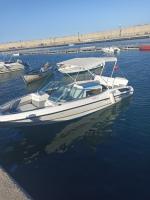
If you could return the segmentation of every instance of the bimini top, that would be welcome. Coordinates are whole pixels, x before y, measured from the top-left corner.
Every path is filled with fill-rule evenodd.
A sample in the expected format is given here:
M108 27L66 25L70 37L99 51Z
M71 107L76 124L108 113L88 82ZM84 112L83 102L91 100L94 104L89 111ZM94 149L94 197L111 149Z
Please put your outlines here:
M72 73L81 71L85 71L91 69L97 68L97 67L105 65L106 62L116 62L117 60L117 58L115 57L89 57L85 58L75 58L57 63L57 66L60 68L58 69L60 72L67 73Z

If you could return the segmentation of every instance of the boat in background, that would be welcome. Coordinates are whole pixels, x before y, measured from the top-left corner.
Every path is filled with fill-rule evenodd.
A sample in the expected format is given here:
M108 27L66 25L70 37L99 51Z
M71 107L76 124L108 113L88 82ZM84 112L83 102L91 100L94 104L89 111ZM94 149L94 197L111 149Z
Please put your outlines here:
M104 47L106 48L102 48L102 52L103 52L107 54L111 54L120 53L120 48L116 47Z
M13 56L15 57L19 57L21 55L18 51L18 53L14 53Z
M141 45L139 48L140 51L150 51L150 45Z
M132 95L134 90L133 90L132 86L128 86L128 81L126 78L118 77L112 77L116 67L117 60L118 59L114 57L109 60L114 63L110 77L108 76L102 76L102 72L98 75L93 74L89 71L93 75L93 79L89 80L80 81L76 81L77 77L71 84L63 85L56 89L52 90L51 86L49 83L42 89L36 93L32 93L27 95L10 101L0 107L0 126L29 126L43 124L49 124L64 121L70 120L85 116L113 105L128 97ZM87 59L80 58L83 66L88 65ZM102 60L99 60L99 65L101 65ZM93 58L93 65L95 65L95 61ZM78 64L75 62L76 66ZM106 66L104 64L103 68ZM92 62L89 63L92 65ZM108 56L106 59L108 60ZM79 67L81 66L79 63ZM98 60L97 63L98 66Z
M47 64L44 64L38 72L32 72L29 74L27 74L23 76L22 77L25 83L28 84L32 83L36 81L38 81L47 77L51 76L52 74L52 68L49 63L45 63Z
M71 47L75 45L76 44L70 43L69 42L68 46Z
M0 61L0 74L7 73L15 71L22 70L24 69L25 65L22 61L23 60L18 59L17 61Z

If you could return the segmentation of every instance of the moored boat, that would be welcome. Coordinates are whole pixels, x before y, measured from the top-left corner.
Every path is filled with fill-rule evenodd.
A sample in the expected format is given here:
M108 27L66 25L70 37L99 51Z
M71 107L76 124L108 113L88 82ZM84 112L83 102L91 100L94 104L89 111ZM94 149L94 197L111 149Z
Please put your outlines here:
M116 47L104 47L103 49L102 47L102 52L106 53L107 54L111 54L120 53L120 48Z
M24 64L21 60L16 60L18 61L0 61L0 74L7 73L20 70L24 69L25 65Z
M141 45L139 48L140 51L150 51L150 45Z
M13 53L14 58L15 57L19 57L21 55L18 51L17 53Z
M16 126L28 126L49 123L54 123L62 121L65 121L81 117L105 108L117 103L133 94L133 90L132 86L128 86L128 81L126 78L118 77L112 77L116 67L117 59L114 57L109 60L114 63L113 69L110 77L106 76L102 76L102 73L98 75L93 74L93 80L75 81L67 85L63 85L53 91L49 83L42 89L39 92L30 94L11 101L5 104L0 107L0 126L10 126L8 125ZM84 63L85 59L80 58L84 66L89 63ZM101 61L98 62L101 64Z
M29 74L25 75L22 77L26 84L29 84L33 82L38 81L51 75L53 73L49 71L50 72L46 72L35 74Z
M45 64L45 65L41 67L41 68L38 72L30 73L32 74L27 74L23 76L22 77L25 83L28 84L29 84L33 82L38 81L52 75L52 69L48 63Z

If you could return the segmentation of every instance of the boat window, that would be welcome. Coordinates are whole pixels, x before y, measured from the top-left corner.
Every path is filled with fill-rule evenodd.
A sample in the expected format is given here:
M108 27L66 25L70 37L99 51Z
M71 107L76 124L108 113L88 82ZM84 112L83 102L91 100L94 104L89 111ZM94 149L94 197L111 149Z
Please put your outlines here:
M80 88L73 87L71 91L70 90L70 94L69 94L72 99L74 99L81 98L83 94L83 89L78 89Z
M70 101L76 99L83 98L84 96L84 90L76 87L70 86L63 86L61 87L55 91L51 93L50 98L51 100L56 101Z
M119 92L125 92L129 91L129 88L122 88L117 90L121 91Z
M51 99L55 101L58 101L66 96L67 96L68 92L69 94L70 88L70 87L63 86L61 87L60 88L53 91L52 92L50 96L50 100Z
M87 97L100 94L102 90L100 89L93 89L88 91L87 90L86 95Z

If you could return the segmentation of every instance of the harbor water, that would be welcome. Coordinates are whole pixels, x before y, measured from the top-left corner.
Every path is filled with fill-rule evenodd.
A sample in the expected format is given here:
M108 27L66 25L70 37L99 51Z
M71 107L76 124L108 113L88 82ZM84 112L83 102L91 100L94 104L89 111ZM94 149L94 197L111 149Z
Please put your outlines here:
M89 199L96 200L119 199L123 200L136 199L150 199L150 193L149 187L150 179L150 52L141 52L136 49L131 51L122 51L118 56L118 61L119 69L114 73L123 73L128 79L130 84L134 89L134 94L132 98L125 100L118 104L106 109L81 118L67 122L63 122L50 125L16 128L0 128L0 164L31 197L36 200L60 200ZM0 75L0 104L17 97L33 91L42 86L45 82L36 83L27 87L24 83L21 76L24 72L15 72L10 74ZM76 57L95 56L99 56L101 53L81 53L79 54L51 55L22 55L21 58L31 64L33 68L39 68L44 63L49 62L55 65L57 62ZM50 79L55 81L60 80L60 75L56 74Z

